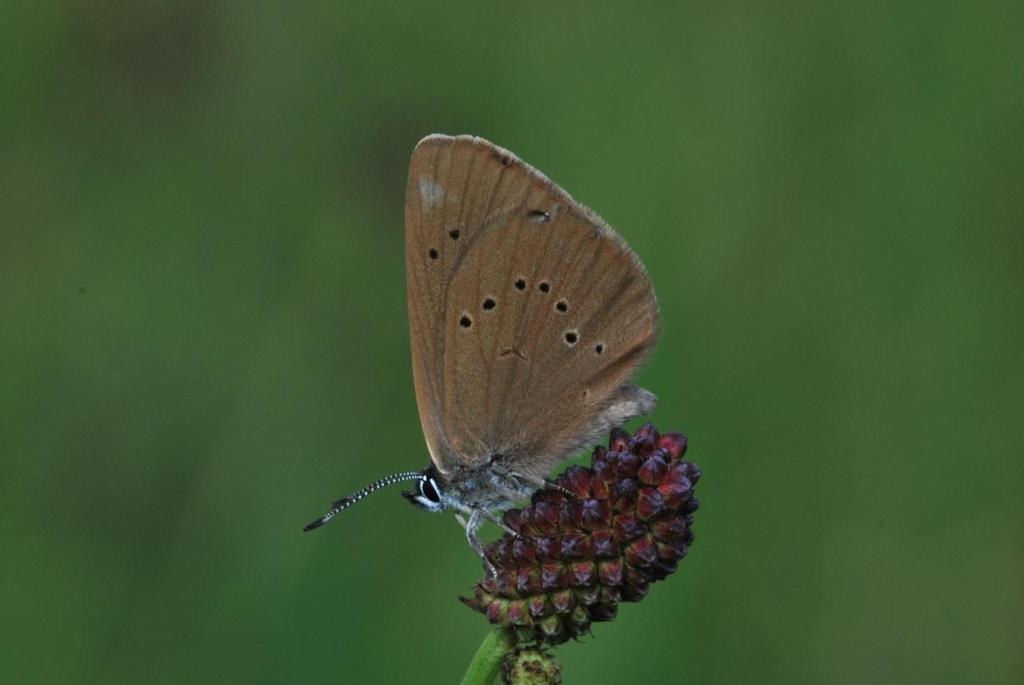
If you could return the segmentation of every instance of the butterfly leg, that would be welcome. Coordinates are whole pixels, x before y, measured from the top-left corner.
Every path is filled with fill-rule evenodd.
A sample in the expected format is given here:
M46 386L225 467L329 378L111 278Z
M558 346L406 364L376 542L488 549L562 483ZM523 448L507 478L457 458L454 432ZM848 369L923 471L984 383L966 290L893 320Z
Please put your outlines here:
M558 491L567 497L575 501L579 499L576 493L566 488L549 478L543 478L527 476L519 476L526 482L536 489L541 490L546 489Z
M487 510L480 508L473 511L478 511L482 516L495 525L514 538L520 537L519 533L504 523L503 518Z
M573 500L578 500L579 498L576 493L548 478L543 479L545 487L558 491Z
M484 563L491 577L497 577L497 569L487 556L483 543L478 537L477 532L483 522L482 510L473 508L468 521L459 513L455 514L456 518L465 529L468 542L473 549Z

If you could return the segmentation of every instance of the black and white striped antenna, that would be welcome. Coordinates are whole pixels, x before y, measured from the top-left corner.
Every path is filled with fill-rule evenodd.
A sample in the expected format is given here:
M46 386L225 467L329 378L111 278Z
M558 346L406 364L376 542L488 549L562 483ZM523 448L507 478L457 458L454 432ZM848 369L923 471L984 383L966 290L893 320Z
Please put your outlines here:
M384 487L400 482L412 480L425 480L425 475L420 471L410 471L391 475L374 482L354 493L333 502L331 510L321 517L306 525L302 530L309 531L318 528L329 522L340 513L368 495Z

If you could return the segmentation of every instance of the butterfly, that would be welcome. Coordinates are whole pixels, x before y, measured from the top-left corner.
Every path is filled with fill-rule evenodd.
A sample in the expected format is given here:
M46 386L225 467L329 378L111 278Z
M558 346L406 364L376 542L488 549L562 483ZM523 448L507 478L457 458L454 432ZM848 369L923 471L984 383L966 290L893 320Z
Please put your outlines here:
M417 144L411 156L405 205L405 252L413 376L420 420L431 462L425 469L389 475L336 502L328 513L305 527L316 529L368 494L399 481L417 480L417 490L402 494L428 512L453 511L465 530L469 543L493 573L477 531L486 520L505 528L499 514L543 487L557 487L547 477L552 468L630 418L652 412L656 396L630 382L657 340L660 318L653 287L643 264L621 237L596 214L516 155L477 136L429 135Z

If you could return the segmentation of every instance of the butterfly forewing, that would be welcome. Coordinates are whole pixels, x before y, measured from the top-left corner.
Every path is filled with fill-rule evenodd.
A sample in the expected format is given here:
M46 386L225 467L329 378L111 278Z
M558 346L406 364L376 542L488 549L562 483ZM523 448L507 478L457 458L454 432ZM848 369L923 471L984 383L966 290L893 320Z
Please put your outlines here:
M421 420L434 464L444 473L500 454L529 464L528 472L543 473L593 432L606 430L602 418L614 402L633 399L636 389L625 385L652 345L658 328L657 306L647 273L627 245L592 212L512 154L478 138L430 136L418 145L411 160L406 205L406 243L410 324L415 385ZM627 408L625 416L640 412Z
M467 249L487 223L495 217L513 212L528 200L552 207L562 201L561 191L548 182L509 152L475 137L432 135L422 140L412 153L406 197L406 251L408 299L414 380L421 422L433 462L443 472L450 472L458 463L451 453L441 425L441 412L444 382L443 372L444 330L446 295L451 279Z

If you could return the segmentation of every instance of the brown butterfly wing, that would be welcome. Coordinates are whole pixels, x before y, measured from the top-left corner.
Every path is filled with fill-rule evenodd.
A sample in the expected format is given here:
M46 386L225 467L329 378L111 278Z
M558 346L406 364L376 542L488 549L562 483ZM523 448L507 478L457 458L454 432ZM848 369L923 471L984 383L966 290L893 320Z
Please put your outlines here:
M445 343L444 328L447 306L447 295L453 275L463 260L470 244L495 217L507 215L526 205L552 206L569 201L564 193L511 153L484 140L470 136L430 135L418 143L411 156L405 207L407 282L411 345L415 388L421 422L432 460L439 470L448 474L459 464L446 439L442 419L445 379L443 375Z
M638 259L610 227L535 170L507 152L479 139L430 137L414 152L407 203L407 255L414 369L421 419L435 465L445 472L501 454L514 461L519 472L542 477L554 464L612 426L653 408L654 396L627 383L654 343L659 315L651 283Z

